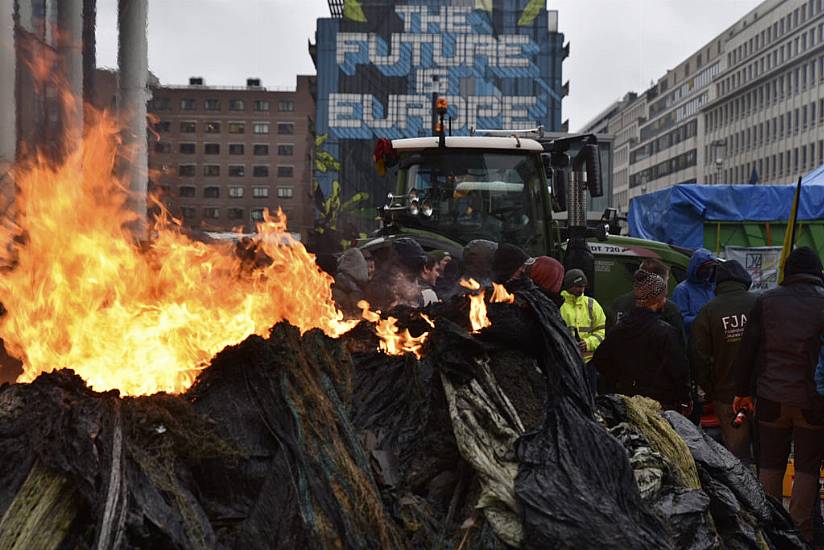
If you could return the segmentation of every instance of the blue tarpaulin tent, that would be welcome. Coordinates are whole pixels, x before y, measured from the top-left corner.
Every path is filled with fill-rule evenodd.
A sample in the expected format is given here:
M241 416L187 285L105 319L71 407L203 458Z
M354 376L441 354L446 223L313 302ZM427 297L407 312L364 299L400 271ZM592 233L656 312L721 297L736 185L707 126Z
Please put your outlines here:
M628 216L629 232L630 236L659 241L687 248L696 248L704 246L704 223L709 221L728 222L766 222L787 220L791 207L795 185L714 185L680 184L669 188L631 199ZM800 221L824 219L824 165L804 176L798 217Z

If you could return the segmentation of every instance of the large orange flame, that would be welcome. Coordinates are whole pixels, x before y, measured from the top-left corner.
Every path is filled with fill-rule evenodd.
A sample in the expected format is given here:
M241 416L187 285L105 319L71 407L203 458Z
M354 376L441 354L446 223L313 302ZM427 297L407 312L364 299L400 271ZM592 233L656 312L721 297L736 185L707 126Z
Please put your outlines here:
M493 283L493 293L491 297L490 301L494 303L515 303L515 296L507 291L504 285Z
M397 324L397 319L393 317L382 319L379 312L371 311L369 303L362 300L357 304L362 310L362 317L368 321L376 324L375 330L379 340L379 349L389 355L401 355L410 352L420 359L423 346L430 333L426 332L414 338L408 329L401 332ZM421 314L421 318L425 320L433 328L434 324L425 314Z
M207 245L184 237L175 223L161 222L155 229L155 236L147 250L141 250L126 227L133 217L122 208L129 195L122 182L112 175L118 147L117 127L103 116L61 165L51 166L41 157L30 166L16 171L15 180L18 186L16 226L5 225L0 232L6 246L0 253L7 268L0 277L0 301L9 311L0 323L0 333L10 352L24 360L24 371L19 381L32 381L40 372L72 367L96 390L118 389L129 395L184 391L193 381L197 373L217 351L254 333L263 335L275 323L284 319L305 331L316 327L334 337L354 326L335 308L331 295L331 278L320 270L303 246L289 237L283 216L268 217L259 225L256 243L272 260L271 265L249 273L228 245Z
M491 326L491 323L487 315L487 308L485 300L485 290L480 290L480 284L473 279L467 280L463 279L459 282L463 287L473 291L468 294L470 301L470 308L469 319L473 332L478 332L484 328Z

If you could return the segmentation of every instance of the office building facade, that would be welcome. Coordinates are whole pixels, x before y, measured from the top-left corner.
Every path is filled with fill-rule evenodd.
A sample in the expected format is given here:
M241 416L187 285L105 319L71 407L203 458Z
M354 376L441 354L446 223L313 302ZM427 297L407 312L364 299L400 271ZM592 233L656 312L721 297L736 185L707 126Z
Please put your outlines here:
M340 171L316 174L326 195L337 181L344 198L361 192L370 195L364 216L350 221L362 228L368 224L392 187L391 175L378 177L371 159L376 140L414 137L432 135L432 96L447 97L453 135L467 135L471 128L525 129L541 126L552 132L561 129L561 101L567 89L561 82L561 64L567 53L557 26L557 13L546 11L545 3L532 0L421 0L399 3L377 0L344 3L330 0L331 18L319 19L315 43L309 47L318 72L317 134L329 136L324 148L342 163Z
M765 0L726 30L667 73L654 85L631 101L588 124L585 129L608 126L610 134L615 135L614 203L625 212L632 197L666 188L679 183L787 183L824 162L824 16L824 0Z
M253 232L256 223L263 220L264 208L274 213L279 207L287 215L289 231L305 238L312 225L313 216L310 198L314 105L312 93L313 77L299 76L294 90L285 91L265 89L257 79L249 79L246 86L207 86L200 78L192 78L187 86L161 86L154 89L149 109L154 122L154 135L150 140L149 158L151 181L155 189L160 192L169 211L187 226L212 231L229 231L236 228Z

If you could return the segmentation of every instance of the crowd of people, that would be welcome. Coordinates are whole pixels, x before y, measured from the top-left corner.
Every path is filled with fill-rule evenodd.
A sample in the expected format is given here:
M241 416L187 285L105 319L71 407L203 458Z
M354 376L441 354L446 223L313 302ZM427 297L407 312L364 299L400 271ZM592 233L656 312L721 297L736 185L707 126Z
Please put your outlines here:
M789 511L803 537L812 543L814 518L819 514L819 473L824 455L824 271L817 253L806 247L797 248L786 259L783 282L776 288L757 294L750 291L751 276L738 261L721 261L704 248L693 252L685 280L676 285L669 300L670 269L657 258L645 258L635 273L631 290L605 306L588 294L590 283L582 270L565 268L551 256L530 257L517 246L477 239L467 244L460 260L441 250L426 252L413 238L397 238L375 258L356 249L347 250L339 258L333 291L334 298L345 314L359 316L358 301L365 299L376 309L387 311L398 305L421 307L467 291L460 285L462 279L475 279L482 287L526 276L554 303L580 349L583 367L593 392L639 395L656 400L664 410L674 410L697 421L702 403L718 417L723 444L744 463L756 466L767 494L781 501L783 494L783 482L789 456L793 452L795 475Z

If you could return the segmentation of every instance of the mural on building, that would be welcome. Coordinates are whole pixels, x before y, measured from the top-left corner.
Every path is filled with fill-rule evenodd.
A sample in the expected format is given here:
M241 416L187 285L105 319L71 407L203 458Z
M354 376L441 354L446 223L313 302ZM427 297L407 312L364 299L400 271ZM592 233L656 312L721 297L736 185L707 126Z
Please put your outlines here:
M345 1L342 18L319 19L313 55L318 69L317 133L330 135L324 149L340 161L340 173L317 173L319 188L326 196L332 192L332 182L339 181L344 197L366 192L375 207L391 189L391 176L377 177L370 158L377 138L393 139L431 135L433 96L444 96L448 99L452 133L465 136L473 128L525 129L543 125L549 131L559 130L561 114L561 62L563 58L563 36L553 29L543 0L417 0L401 3L382 0ZM355 225L362 226L369 220L359 220Z

